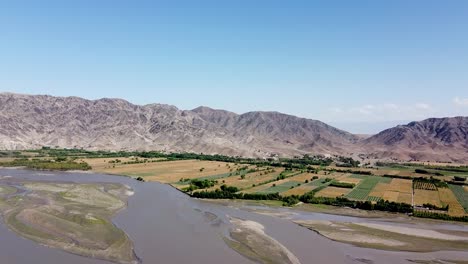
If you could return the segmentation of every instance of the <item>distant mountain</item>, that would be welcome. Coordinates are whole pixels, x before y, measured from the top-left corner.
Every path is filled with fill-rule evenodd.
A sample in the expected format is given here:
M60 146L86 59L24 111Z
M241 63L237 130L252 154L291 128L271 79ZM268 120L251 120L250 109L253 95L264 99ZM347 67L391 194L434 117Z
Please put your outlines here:
M402 160L439 161L468 161L468 117L454 117L452 118L432 118L417 122L412 122L406 125L397 126L383 131L362 141L361 146L367 152L378 158L387 158L391 157Z
M319 121L301 118L274 112L252 112L241 115L225 111L201 107L188 111L180 110L173 106L158 104L139 106L120 99L87 100L75 97L56 97L39 95L35 96L4 93L0 95L0 149L14 149L37 148L42 146L79 147L90 149L187 151L200 153L251 156L263 157L272 154L278 154L290 156L308 153L328 153L333 154L346 153L358 139L354 135L327 125Z
M76 97L56 97L41 95L36 96L6 93L0 93L0 149L16 149L39 148L43 146L112 150L154 150L180 152L185 151L190 152L258 157L267 157L273 154L288 156L308 154L334 154L348 156L362 153L371 157L409 159L468 161L467 145L467 118L463 117L439 119L431 119L389 129L371 137L363 137L338 129L316 120L301 118L276 112L251 112L240 115L227 111L201 107L191 110L181 110L173 106L160 104L136 105L120 99L112 99L88 100Z

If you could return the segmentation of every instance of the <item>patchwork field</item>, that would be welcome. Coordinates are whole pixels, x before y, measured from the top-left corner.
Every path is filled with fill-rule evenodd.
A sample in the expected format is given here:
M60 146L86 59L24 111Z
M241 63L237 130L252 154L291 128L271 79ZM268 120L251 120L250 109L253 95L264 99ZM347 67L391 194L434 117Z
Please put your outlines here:
M199 190L214 191L219 189L223 186L237 188L238 192L253 194L270 194L277 193L283 196L295 195L299 196L310 193L317 197L345 197L351 200L377 202L381 200L419 206L421 210L433 210L431 206L439 208L449 207L448 211L437 211L443 213L447 213L453 216L462 216L467 214L468 210L467 186L450 184L449 188L441 188L444 186L432 181L435 169L429 172L411 167L399 166L380 168L378 170L354 168L337 171L330 170L331 166L325 170L315 166L316 173L309 173L297 169L287 170L283 167L259 166L212 161L186 160L171 161L158 159L152 159L144 161L133 158L121 158L118 162L114 159L89 159L83 160L91 165L94 171L113 174L120 174L135 177L141 177L146 181L156 181L164 183L168 183L181 190L190 191ZM442 171L437 181L453 180L452 175L458 172ZM312 192L312 191L320 187L320 191ZM367 171L373 175L366 175Z
M373 189L380 183L384 183L385 184L389 183L392 179L383 177L374 176L356 175L352 175L351 177L363 180L353 189L353 190L346 195L347 198L357 200L361 200L365 201L370 196L370 200L376 200L376 197L380 197L378 196L370 195Z
M449 186L451 191L453 192L458 201L467 213L468 213L468 193L466 189L461 186L457 185L454 185L450 184Z
M246 190L265 183L271 181L273 181L283 173L284 169L280 168L276 168L267 171L261 170L263 171L254 172L245 174L243 178L242 175L235 175L224 178L216 183L215 186L207 190L213 190L218 188L222 185L237 187L241 190Z
M180 179L191 179L216 175L234 172L241 165L235 165L231 163L218 162L214 161L185 160L175 161L168 161L147 163L127 164L121 164L125 161L122 158L122 163L108 163L111 161L116 159L96 159L84 160L92 166L93 170L103 173L117 174L138 177L143 177L147 181L156 181L164 183L174 183L180 181ZM92 164L99 164L93 166Z
M439 188L438 190L440 199L444 205L448 205L449 207L448 213L453 216L462 216L466 213L464 208L463 207L459 202L457 198L451 190L452 189L446 188Z
M297 196L303 195L317 188L317 186L315 186L307 184L303 184L303 185L293 188L281 193L281 195L289 196L292 195L299 195Z
M424 204L431 204L439 207L443 206L439 196L439 192L436 190L428 190L414 189L414 205L418 206L422 206Z
M316 186L312 185L308 185L312 182L315 181L313 177L323 177L316 174L295 172L296 171L292 171L283 175L287 178L278 180L262 185L251 188L245 191L247 193L273 193L277 192L283 195L301 195L313 190ZM295 191L295 189L299 189Z
M330 197L330 198L343 196L347 194L352 190L348 188L332 187L327 187L317 192L316 196L319 197Z
M395 202L411 204L412 202L412 180L398 179L390 179L390 182L379 182L373 189L369 194L369 197L378 197L384 200L389 200L387 201ZM377 199L373 199L374 201Z

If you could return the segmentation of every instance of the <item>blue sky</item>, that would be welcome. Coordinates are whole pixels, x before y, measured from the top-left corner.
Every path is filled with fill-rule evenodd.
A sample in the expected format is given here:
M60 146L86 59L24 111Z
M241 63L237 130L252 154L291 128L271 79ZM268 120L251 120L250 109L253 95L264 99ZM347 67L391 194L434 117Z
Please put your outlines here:
M286 1L282 0L190 1L122 1L114 0L46 1L18 1L0 1L0 91L63 96L77 96L93 99L105 97L120 97L137 104L168 103L187 110L202 105L230 110L239 113L256 110L273 110L324 121L360 133L371 133L383 127L406 121L443 116L468 115L468 1L395 0L391 1Z

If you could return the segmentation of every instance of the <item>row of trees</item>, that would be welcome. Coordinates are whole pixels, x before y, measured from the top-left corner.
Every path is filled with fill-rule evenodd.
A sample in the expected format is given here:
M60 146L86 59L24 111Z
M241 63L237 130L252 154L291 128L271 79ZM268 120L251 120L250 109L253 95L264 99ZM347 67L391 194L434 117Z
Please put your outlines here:
M356 201L350 200L344 197L329 198L323 197L315 197L315 194L322 189L327 187L327 185L323 185L301 196L294 195L290 196L282 196L278 193L264 193L266 194L258 193L250 194L239 192L239 188L222 185L221 188L214 191L204 191L194 192L190 195L197 198L222 199L237 199L260 200L273 200L282 201L284 205L294 205L301 201L301 202L315 204L322 204L345 207L356 208L366 210L374 210L394 212L405 213L412 213L414 208L409 204L392 202L380 200L376 203L373 203L369 201ZM332 180L329 184L333 184Z
M34 159L17 159L12 161L6 162L0 162L0 166L7 167L26 167L31 169L50 170L60 170L64 171L69 170L90 170L91 168L89 164L82 162L78 162L67 160L60 159L58 161Z
M413 214L414 216L424 218L438 219L440 220L455 221L468 222L468 216L451 216L447 214L442 213L438 213L426 211L421 211L415 210Z

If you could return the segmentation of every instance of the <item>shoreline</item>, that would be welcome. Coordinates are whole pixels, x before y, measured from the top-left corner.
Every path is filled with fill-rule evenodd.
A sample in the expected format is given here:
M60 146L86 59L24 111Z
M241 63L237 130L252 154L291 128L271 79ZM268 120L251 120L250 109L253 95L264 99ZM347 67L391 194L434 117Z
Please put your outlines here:
M271 200L249 200L227 199L214 199L196 198L187 193L180 190L171 183L164 183L157 181L153 181L162 184L168 185L177 191L194 199L216 203L224 203L228 202L233 203L245 203L253 205L257 205L280 208L285 208L307 212L312 212L333 215L354 217L371 218L388 218L393 219L400 218L404 218L410 221L416 220L419 221L424 221L430 223L441 223L456 224L464 226L468 226L467 222L448 220L419 217L413 217L406 214L383 211L371 210L373 211L364 210L355 208L343 207L321 204L317 204L299 203L294 206L284 206L281 201ZM136 179L135 177L122 174L118 174L88 170L62 170L36 169L28 168L24 166L20 167L2 167L0 168L13 169L22 169L36 171L65 172L85 174L95 173L105 175Z

